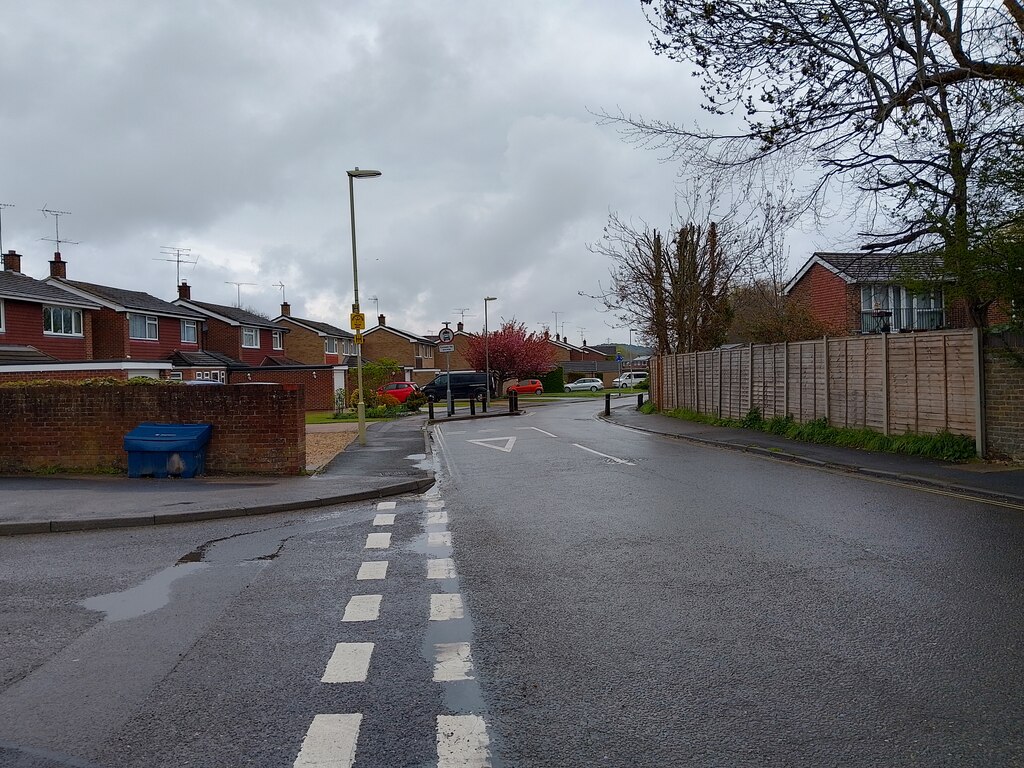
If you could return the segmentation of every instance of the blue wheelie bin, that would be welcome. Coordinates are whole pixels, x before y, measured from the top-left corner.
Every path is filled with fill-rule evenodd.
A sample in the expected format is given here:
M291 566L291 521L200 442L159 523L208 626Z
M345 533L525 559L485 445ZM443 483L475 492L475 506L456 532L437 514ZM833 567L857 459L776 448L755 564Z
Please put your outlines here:
M124 448L128 455L128 477L133 478L149 476L158 478L175 477L190 478L204 473L206 447L212 432L212 424L179 424L143 423L124 436Z

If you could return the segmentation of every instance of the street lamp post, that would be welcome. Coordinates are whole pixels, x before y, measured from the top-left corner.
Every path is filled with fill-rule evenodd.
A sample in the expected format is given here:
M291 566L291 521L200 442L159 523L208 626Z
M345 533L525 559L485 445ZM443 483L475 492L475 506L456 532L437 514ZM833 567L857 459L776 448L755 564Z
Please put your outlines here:
M358 274L356 240L356 231L353 182L354 178L369 178L378 177L382 175L378 170L361 169L357 168L347 171L349 186L353 277L354 293L354 302L352 308L353 315L360 314L358 283ZM361 351L361 342L356 345L357 355L357 376L358 398L357 406L358 428L358 441L360 445L366 445L366 431L365 408L363 385L363 373Z
M484 297L485 321L485 326L484 330L485 336L485 371L486 375L485 394L485 403L489 408L490 400L490 393L491 387L489 361L489 340L488 317L488 302L496 300L496 297Z

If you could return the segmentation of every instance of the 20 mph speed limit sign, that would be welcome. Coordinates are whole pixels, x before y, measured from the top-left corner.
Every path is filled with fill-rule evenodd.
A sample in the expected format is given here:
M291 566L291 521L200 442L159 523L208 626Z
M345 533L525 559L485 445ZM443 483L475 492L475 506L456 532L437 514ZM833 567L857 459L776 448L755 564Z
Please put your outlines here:
M440 330L438 335L439 341L445 344L451 343L454 338L454 333L451 329L446 327Z

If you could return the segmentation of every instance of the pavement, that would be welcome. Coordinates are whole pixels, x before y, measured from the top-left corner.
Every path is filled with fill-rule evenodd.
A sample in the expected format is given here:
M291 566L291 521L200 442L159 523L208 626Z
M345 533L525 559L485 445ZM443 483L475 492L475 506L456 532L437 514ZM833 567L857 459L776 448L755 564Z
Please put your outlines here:
M0 535L31 534L179 523L298 510L423 491L435 483L427 424L447 421L419 415L368 425L366 447L354 442L315 475L304 477L214 477L187 479L131 479L121 476L12 476L0 478ZM636 411L634 398L613 398L613 408L605 420L624 427L711 446L824 468L851 472L1024 506L1024 466L981 462L957 464L907 456L803 443L756 431L713 426ZM474 418L493 418L512 415L506 411L481 414ZM527 409L542 403L522 403Z
M613 396L611 414L605 420L625 427L697 443L823 468L841 470L899 482L921 485L951 493L959 493L1024 506L1024 465L979 461L964 463L954 463L918 457L801 442L754 430L716 426L687 421L659 414L644 414L635 409L636 398L629 397L629 404Z

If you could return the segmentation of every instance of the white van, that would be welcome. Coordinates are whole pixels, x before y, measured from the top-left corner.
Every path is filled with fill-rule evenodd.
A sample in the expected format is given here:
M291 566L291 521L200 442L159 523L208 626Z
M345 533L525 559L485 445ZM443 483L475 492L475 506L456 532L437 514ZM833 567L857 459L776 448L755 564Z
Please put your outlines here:
M637 384L648 380L648 373L643 371L633 371L621 374L621 376L613 380L611 386L614 388L620 388L633 387Z

